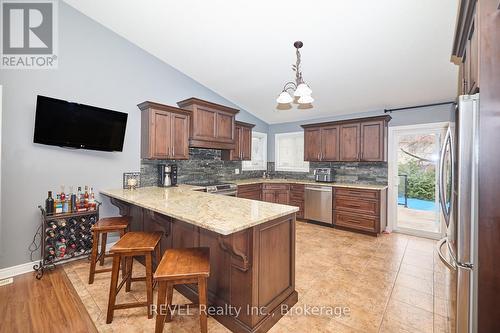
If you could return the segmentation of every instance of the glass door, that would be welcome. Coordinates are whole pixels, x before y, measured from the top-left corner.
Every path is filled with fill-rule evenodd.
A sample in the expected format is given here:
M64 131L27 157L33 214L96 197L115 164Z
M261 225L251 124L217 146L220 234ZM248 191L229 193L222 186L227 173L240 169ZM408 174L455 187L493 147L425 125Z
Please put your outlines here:
M446 128L430 124L429 127L421 126L417 128L406 128L395 131L393 146L395 159L390 162L395 166L397 193L397 211L392 216L396 217L393 227L394 231L401 232L417 236L440 238L444 230L441 219L441 210L439 196L440 162L440 154Z

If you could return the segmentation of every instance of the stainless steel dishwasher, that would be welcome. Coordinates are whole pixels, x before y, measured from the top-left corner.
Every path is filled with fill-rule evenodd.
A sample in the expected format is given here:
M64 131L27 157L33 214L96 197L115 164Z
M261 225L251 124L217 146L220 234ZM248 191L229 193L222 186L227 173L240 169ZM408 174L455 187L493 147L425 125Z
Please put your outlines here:
M313 220L331 224L332 222L332 206L333 192L331 186L315 186L309 185L305 187L305 206L304 211L305 219Z

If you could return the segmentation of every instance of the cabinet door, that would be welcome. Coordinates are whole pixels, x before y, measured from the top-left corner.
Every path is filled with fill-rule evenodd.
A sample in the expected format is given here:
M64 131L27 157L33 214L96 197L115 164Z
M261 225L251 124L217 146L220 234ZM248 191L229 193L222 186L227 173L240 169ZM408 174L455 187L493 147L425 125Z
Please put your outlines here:
M171 119L171 113L159 110L153 110L151 127L152 129L152 140L151 144L153 149L151 149L153 158L169 158L170 149L171 141L170 143Z
M252 142L252 129L247 127L241 127L240 132L240 140L241 160L251 160Z
M216 133L217 133L216 137L219 141L223 141L232 142L234 139L234 116L230 114L223 112L217 112L217 128Z
M275 191L273 190L263 190L262 195L262 199L263 201L268 202L274 203L275 201Z
M193 115L193 137L197 139L206 140L214 139L216 136L216 127L217 113L213 110L198 108L197 112Z
M170 158L175 159L189 159L189 149L188 145L189 133L189 118L187 115L171 113L171 151Z
M346 124L340 126L340 161L359 161L360 139L360 123L355 123L353 124Z
M338 126L332 126L330 127L325 127L321 128L321 161L339 161L339 130Z
M361 123L361 161L384 161L384 148L385 136L384 129L385 121L374 121L372 122L367 122Z
M309 128L304 130L304 161L320 161L321 149L321 128Z
M275 203L282 204L288 204L289 202L289 191L275 191Z
M239 126L235 126L235 149L231 151L231 160L241 160L241 136L242 128Z

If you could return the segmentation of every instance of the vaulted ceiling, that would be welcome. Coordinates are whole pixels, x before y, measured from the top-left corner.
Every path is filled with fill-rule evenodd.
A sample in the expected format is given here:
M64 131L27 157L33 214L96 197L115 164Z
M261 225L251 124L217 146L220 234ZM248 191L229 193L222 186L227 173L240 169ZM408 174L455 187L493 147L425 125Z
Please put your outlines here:
M339 0L321 1L287 0L262 1L185 0L179 1L151 0L132 1L116 0L64 0L73 7L243 108L269 123L277 123L368 111L391 107L406 106L451 100L457 92L457 68L449 62L458 0L365 0L351 1ZM302 62L304 79L312 88L315 101L312 109L299 109L279 110L275 100L285 83L295 78L290 66L295 62L295 50L292 43L297 40L303 41Z

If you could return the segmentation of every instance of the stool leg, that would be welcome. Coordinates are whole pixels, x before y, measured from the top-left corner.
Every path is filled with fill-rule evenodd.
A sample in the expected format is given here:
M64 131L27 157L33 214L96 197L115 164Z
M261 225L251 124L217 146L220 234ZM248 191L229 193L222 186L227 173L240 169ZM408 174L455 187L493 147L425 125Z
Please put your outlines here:
M98 249L99 235L97 231L93 231L93 237L92 248L90 265L89 278L89 284L92 284L94 281L96 262Z
M168 311L168 304L165 310L166 291L167 287L167 282L163 281L159 281L158 284L157 308L156 320L155 333L159 333L163 332L163 329L165 321L165 311Z
M126 260L123 260L122 263L122 280L125 275L126 273ZM124 236L125 231L123 229L121 230L120 231L120 238ZM130 291L130 288L129 289Z
M100 266L103 266L104 264L105 255L106 251L107 239L107 233L105 232L101 234L101 251Z
M146 281L147 297L148 319L152 319L152 314L150 310L153 303L152 299L153 297L153 292L152 288L153 284L152 277L152 252L150 252L145 256L146 266Z
M112 274L110 286L109 297L108 302L107 317L106 322L107 324L111 323L113 319L114 309L116 302L117 286L118 282L118 278L120 267L120 262L121 258L119 254L114 254L113 257Z
M160 244L158 244L155 250L156 250L156 269L159 265L161 260L161 251Z
M173 288L174 284L171 282L167 282L166 286L167 305L167 309L166 322L170 322L172 319L172 314L171 310L172 308L173 292Z
M207 333L207 279L204 277L200 277L198 280L198 291L199 295L200 313L200 329L202 333Z
M126 292L129 292L131 289L131 282L133 266L133 261L134 257L132 256L128 257L127 256L125 260L126 266L125 271L127 272L122 276L125 276L125 274L130 274L127 279L126 284Z

